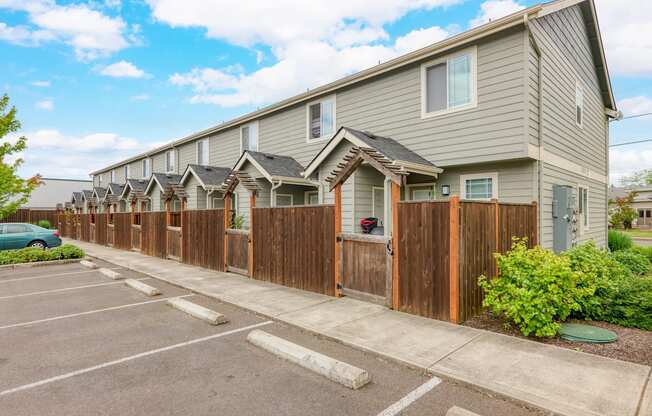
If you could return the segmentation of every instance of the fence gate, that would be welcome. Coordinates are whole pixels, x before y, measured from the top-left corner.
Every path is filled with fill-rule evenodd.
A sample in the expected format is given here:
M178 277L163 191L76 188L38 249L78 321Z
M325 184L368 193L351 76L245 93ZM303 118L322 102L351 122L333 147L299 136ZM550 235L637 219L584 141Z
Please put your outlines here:
M226 245L227 256L226 254L227 271L233 272L245 275L249 275L248 264L249 236L249 230L233 229L227 229L226 234L227 238Z
M357 234L339 234L337 240L340 247L340 259L339 263L342 289L342 294L361 300L389 306L391 305L392 287L392 260L391 237Z

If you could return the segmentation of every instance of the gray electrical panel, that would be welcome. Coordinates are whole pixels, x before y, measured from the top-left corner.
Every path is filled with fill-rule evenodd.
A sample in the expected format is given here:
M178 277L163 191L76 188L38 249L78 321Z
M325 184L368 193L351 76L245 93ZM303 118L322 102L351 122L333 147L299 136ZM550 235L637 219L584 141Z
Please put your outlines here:
M553 216L553 250L557 253L568 249L572 247L576 244L577 227L576 204L575 188L565 185L553 185L552 218Z

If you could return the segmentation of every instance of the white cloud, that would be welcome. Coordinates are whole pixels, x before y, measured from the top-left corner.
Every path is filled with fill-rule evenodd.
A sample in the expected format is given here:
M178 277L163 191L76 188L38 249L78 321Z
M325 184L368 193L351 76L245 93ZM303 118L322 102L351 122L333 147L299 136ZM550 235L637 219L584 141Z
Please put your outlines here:
M618 101L617 106L623 113L624 117L635 115L647 113L652 113L652 99L646 96L637 96L628 98Z
M471 21L471 25L473 28L508 15L523 9L526 7L513 0L488 0L481 4L480 11L476 18Z
M652 77L652 25L649 18L652 13L652 3L648 0L596 0L596 6L608 64L612 75L641 76Z
M45 87L50 87L51 85L50 81L44 81L38 80L40 81L35 81L31 82L31 85L36 87L47 88Z
M72 47L77 58L81 60L89 60L108 56L129 46L133 35L125 22L119 17L112 17L93 9L89 5L80 4L58 5L52 0L0 0L0 7L28 13L31 26L18 26L12 27L0 22L0 39L24 46L38 46L46 42L55 41L63 42Z
M143 70L136 67L136 66L129 62L123 60L102 68L99 72L102 75L119 78L143 78L148 76Z
M150 99L150 96L147 94L138 94L140 95L135 95L130 97L131 100L134 101L146 101Z
M247 105L264 105L332 81L347 75L375 65L380 61L386 61L402 54L418 49L446 38L450 34L439 26L416 30L396 39L393 45L364 45L340 48L323 41L296 41L282 48L274 49L279 62L249 74L229 72L223 69L207 68L196 68L186 73L172 75L169 80L174 85L191 87L196 94L189 100L193 103L205 103L228 107Z
M651 169L650 161L652 160L652 145L642 145L644 146L639 146L635 149L631 148L627 149L615 147L610 150L610 182L617 185L622 177L644 169Z
M30 132L19 133L27 137L27 150L18 156L24 158L24 164L20 170L21 175L28 176L38 173L47 176L74 178L86 178L90 172L101 166L105 166L144 150L150 146L135 139L124 137L114 133L96 133L85 135L67 135L55 129L43 129ZM18 134L13 134L5 138L10 141L16 138Z
M54 109L54 102L50 99L46 99L44 100L38 101L36 104L36 108L47 111L53 111Z

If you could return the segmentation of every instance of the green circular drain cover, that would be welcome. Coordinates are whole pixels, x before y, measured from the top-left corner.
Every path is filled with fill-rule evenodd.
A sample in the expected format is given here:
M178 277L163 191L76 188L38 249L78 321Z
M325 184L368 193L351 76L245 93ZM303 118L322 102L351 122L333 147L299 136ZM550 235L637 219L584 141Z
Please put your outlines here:
M589 325L572 323L563 323L559 331L561 338L566 340L579 342L592 343L609 343L617 340L617 334L609 330Z

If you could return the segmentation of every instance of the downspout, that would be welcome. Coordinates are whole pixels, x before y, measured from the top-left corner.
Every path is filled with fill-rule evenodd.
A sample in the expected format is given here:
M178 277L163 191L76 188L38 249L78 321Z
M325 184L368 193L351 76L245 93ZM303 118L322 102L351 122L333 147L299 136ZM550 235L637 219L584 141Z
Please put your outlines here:
M270 195L271 200L270 202L270 206L272 207L276 207L276 189L283 185L283 180L279 180L279 181L275 186L272 182L272 185Z
M538 216L539 218L539 235L538 242L541 246L541 239L543 228L543 214L544 210L542 197L543 177L543 103L542 99L543 95L543 81L542 77L543 69L543 62L541 50L538 45L535 38L532 33L529 22L529 17L526 13L524 16L524 24L531 44L538 58L537 63L538 89L537 103L538 105L538 115L537 113L538 125L537 138L538 144L537 173L538 180L537 187L537 200L539 212Z

